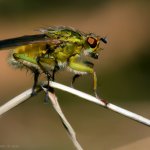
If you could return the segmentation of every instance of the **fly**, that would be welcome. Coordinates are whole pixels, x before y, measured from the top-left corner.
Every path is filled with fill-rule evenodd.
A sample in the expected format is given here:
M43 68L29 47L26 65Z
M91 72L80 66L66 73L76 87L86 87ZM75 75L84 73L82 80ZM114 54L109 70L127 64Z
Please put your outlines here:
M31 70L34 75L34 81L32 95L36 94L35 93L35 89L37 86L39 74L44 73L46 76L48 81L54 81L56 72L62 69L66 69L74 73L74 76L72 80L72 85L78 77L84 74L93 74L93 88L96 98L98 93L96 92L97 86L97 80L96 73L94 69L94 64L88 61L83 61L83 55L86 55L95 59L98 59L100 49L100 43L102 42L106 44L107 42L106 38L103 38L92 33L87 34L69 27L57 26L59 27L54 27L44 28L40 29L41 34L32 35L19 37L18 38L8 39L0 41L0 49L10 48L12 49L10 53L9 61L11 65L15 66L17 68L25 68Z

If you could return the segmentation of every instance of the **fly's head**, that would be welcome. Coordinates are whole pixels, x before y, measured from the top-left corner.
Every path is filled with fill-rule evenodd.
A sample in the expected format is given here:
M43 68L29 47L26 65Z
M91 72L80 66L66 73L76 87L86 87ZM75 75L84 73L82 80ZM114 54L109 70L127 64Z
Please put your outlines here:
M103 49L101 48L100 47L100 43L102 42L106 44L107 42L106 38L104 38L97 36L93 34L90 34L86 36L85 43L85 51L84 49L85 55L87 55L95 59L98 59L100 49L101 50Z

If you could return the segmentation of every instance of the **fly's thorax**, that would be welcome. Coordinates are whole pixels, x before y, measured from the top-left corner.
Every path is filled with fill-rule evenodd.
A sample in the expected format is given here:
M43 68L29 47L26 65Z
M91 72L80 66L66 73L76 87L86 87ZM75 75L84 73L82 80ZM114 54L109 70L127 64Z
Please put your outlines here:
M78 44L79 43L66 42L64 42L56 48L55 49L53 55L56 59L57 61L61 61L63 62L68 61L68 59L72 56L76 54L81 54L82 52L82 50L83 46Z
M64 42L81 43L83 39L83 35L84 35L83 33L73 28L61 26L53 26L55 27L51 27L44 29L44 28L40 30L42 32L48 36L48 37L52 39L56 39Z
M72 56L70 55L80 54L78 55L82 54L83 50L83 44L79 43L74 42L76 43L69 42L71 43L67 43L67 47L65 49L65 53L71 54L69 55Z

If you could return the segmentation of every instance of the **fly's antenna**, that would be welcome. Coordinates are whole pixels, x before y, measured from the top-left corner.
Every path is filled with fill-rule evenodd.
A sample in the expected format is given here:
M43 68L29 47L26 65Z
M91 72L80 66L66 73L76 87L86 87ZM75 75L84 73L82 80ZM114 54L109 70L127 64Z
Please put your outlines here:
M103 37L99 39L104 43L107 44L108 42L106 37Z

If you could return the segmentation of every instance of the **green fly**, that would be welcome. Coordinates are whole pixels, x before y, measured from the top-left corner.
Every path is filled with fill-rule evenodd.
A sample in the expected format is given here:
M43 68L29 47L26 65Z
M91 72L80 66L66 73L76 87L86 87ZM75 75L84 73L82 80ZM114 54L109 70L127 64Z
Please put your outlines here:
M59 27L52 27L39 29L41 34L32 35L19 37L12 39L8 39L0 41L0 49L7 48L11 47L11 51L9 59L10 63L17 68L24 68L28 69L32 71L34 75L34 79L33 90L32 94L36 94L34 92L38 82L38 78L41 73L44 73L47 77L49 83L50 80L54 81L56 72L62 69L67 69L75 74L72 80L72 86L75 81L75 79L81 75L86 74L93 74L93 87L95 95L97 96L96 90L97 88L97 80L96 73L94 69L94 64L91 62L83 60L83 56L86 55L98 60L99 51L103 48L100 48L100 42L107 43L106 39L96 35L92 33L87 34L69 27L57 26Z

